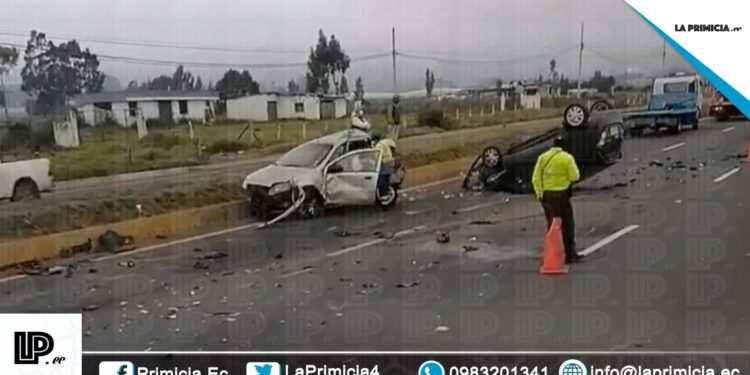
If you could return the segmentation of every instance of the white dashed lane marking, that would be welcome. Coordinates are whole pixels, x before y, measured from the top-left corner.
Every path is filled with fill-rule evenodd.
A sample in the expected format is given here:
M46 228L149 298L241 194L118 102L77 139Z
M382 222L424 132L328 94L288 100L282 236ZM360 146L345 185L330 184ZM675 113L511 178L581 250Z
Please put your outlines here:
M597 242L577 254L582 256L586 256L598 250L611 243L617 239L634 230L640 226L638 225L630 225L626 227L614 233L613 233Z
M667 152L681 147L685 146L685 142L681 142L676 144L663 148L663 152Z
M741 167L736 167L732 169L721 175L713 180L714 183L718 183L723 181L740 171Z

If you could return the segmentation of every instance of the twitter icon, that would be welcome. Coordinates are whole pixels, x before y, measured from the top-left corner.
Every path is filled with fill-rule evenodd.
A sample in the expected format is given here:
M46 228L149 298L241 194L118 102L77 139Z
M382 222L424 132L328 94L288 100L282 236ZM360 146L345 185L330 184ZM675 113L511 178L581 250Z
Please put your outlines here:
M275 362L249 362L246 366L246 375L281 375L281 367L279 363Z

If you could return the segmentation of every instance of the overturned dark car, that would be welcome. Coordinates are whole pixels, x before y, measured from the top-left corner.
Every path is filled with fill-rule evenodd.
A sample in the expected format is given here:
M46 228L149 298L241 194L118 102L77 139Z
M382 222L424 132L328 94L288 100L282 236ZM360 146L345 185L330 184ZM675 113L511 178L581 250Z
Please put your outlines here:
M538 156L550 148L555 138L560 135L566 136L569 142L569 151L574 157L579 167L582 179L590 177L616 163L622 156L622 145L625 132L622 117L619 113L611 111L589 113L582 105L574 104L567 107L564 113L562 126L526 140L509 148L504 154L495 146L487 146L470 167L463 182L463 189L478 191L482 190L503 191L519 194L533 193L532 178L533 170Z

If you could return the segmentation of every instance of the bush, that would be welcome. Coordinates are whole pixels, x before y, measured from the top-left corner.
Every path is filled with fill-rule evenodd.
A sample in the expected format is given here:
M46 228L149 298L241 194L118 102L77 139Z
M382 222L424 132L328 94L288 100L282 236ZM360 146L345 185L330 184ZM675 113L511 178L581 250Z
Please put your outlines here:
M438 127L445 129L451 129L454 125L450 118L445 117L443 110L439 106L435 105L430 105L421 109L418 115L418 121L419 125L427 126Z
M172 127L176 124L173 120L169 119L164 119L152 118L146 120L146 124L147 128L151 129L158 128L168 128Z
M120 128L123 126L118 122L111 116L107 116L101 122L96 125L101 127L108 128Z
M206 151L210 154L213 154L225 152L236 152L246 150L248 147L248 145L242 142L238 141L223 139L217 140L207 147Z
M186 143L187 139L178 135L174 134L158 132L149 134L139 141L143 144L168 150L174 147L181 144Z

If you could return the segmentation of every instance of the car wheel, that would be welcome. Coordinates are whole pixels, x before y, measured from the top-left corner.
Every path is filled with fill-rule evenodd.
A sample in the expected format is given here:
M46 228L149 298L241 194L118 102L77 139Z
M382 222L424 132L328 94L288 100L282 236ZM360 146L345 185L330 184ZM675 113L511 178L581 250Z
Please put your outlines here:
M19 201L30 198L35 199L40 198L40 195L37 184L29 178L22 178L16 182L11 199L11 201Z
M379 205L384 208L388 208L392 207L396 204L398 196L398 191L394 186L389 186L387 194L381 195L380 191L376 191L376 200Z
M599 101L595 101L591 107L591 112L598 112L607 111L611 109L609 103L606 103L608 102L601 100L597 100Z
M300 212L304 218L318 218L324 215L325 207L323 198L320 193L316 189L312 188L305 188L305 199L300 208Z
M481 164L482 155L478 155L467 172L462 184L463 189L472 190L478 191L482 189L480 175L481 177L481 173L482 163Z
M563 116L563 122L564 126L569 127L575 128L584 126L588 119L588 112L585 107L579 104L570 104L565 110Z
M263 202L259 195L256 195L247 200L247 209L250 217L260 221L265 221L269 219L270 214L270 210L265 202Z
M629 134L633 137L641 137L643 134L643 128L636 128L634 127L629 129Z
M502 154L498 148L493 146L488 146L483 150L482 155L482 162L484 166L495 169L501 165L502 159Z

